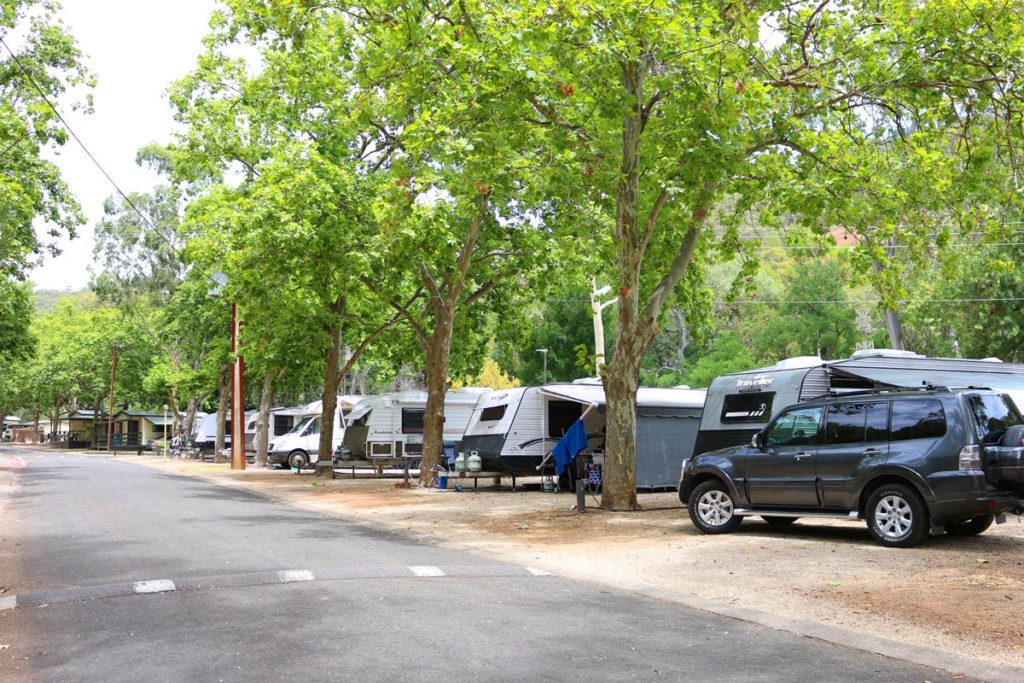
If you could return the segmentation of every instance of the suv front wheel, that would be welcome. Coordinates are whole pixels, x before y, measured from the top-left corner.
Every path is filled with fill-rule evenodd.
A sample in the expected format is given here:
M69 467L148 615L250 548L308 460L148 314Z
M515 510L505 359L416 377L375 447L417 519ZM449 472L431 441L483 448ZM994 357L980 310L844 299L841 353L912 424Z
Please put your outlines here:
M874 491L868 499L865 514L869 530L876 541L885 546L904 548L919 544L928 536L929 530L928 513L922 499L915 490L904 484L884 484Z
M735 515L735 505L726 486L720 480L709 480L698 485L689 496L688 507L689 516L695 527L704 533L711 534L729 533L736 530L742 522L743 518Z

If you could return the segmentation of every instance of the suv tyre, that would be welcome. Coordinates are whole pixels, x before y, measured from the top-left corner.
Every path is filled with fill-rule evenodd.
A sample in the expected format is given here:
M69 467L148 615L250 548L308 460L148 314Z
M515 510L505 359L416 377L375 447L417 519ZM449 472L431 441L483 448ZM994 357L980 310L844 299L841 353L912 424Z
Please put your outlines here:
M703 482L696 487L689 496L688 509L690 518L695 527L703 533L712 534L728 533L736 530L742 522L743 518L735 514L735 504L725 484L719 480L715 479Z
M968 536L977 535L988 529L994 521L994 515L984 515L965 520L959 520L950 522L945 525L945 532L950 535L955 536Z
M913 488L904 484L893 483L882 485L874 491L868 499L865 512L868 527L875 540L885 546L902 548L914 546L925 540L930 530L927 510L921 498Z

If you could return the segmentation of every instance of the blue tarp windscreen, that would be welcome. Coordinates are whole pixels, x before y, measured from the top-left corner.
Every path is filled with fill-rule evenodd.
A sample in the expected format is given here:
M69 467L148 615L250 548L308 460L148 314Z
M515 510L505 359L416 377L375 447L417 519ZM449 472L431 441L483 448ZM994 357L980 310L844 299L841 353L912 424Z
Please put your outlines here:
M570 428L552 450L552 454L555 462L556 474L560 475L565 471L576 455L587 447L588 443L586 431L582 420L577 420Z

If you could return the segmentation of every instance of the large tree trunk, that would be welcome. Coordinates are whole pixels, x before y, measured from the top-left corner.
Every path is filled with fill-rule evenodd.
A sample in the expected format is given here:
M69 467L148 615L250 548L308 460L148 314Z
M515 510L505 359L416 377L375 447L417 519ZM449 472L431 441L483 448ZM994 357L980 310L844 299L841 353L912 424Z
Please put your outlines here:
M602 499L602 506L611 509L637 509L635 480L636 474L635 410L639 363L644 351L640 349L638 359L639 298L638 285L643 246L638 232L640 145L643 127L641 107L644 100L645 67L639 61L628 61L622 65L623 85L632 102L631 110L624 116L620 178L616 193L616 229L618 280L619 285L617 319L613 357L603 373L607 405L606 455Z
M679 307L671 307L669 310L676 321L679 333L676 355L676 370L681 371L685 364L685 353L691 341L688 325L686 321L685 312Z
M431 481L433 468L441 463L443 451L443 434L445 418L445 397L449 388L448 374L453 326L453 311L446 307L436 312L434 330L429 339L430 346L424 350L426 365L426 383L428 395L424 418L424 435L420 477L421 484L426 485Z
M266 466L268 457L268 441L270 426L270 413L274 399L273 383L276 372L269 371L264 374L259 412L255 435L256 465L260 467Z
M331 336L332 342L328 355L324 387L322 397L322 409L321 426L318 459L322 461L331 460L333 455L333 437L338 391L342 375L341 359L343 350L342 331L340 327L332 331ZM329 478L333 476L333 469L322 470L318 467L316 471L317 476Z
M92 433L91 440L93 449L97 447L97 435L99 416L104 396L102 393L95 398L93 406ZM4 412L0 411L0 416L1 418Z
M226 423L227 416L230 406L230 376L231 366L222 367L218 380L218 408L216 424L216 430L214 460L215 463L224 463L224 458L222 452L225 447Z
M191 442L195 419L202 399L197 394L189 397L187 405L187 411L182 426L182 432L185 436L186 441Z
M904 350L904 344L901 318L899 312L892 310L884 310L884 316L886 327L890 340L891 348L898 350Z

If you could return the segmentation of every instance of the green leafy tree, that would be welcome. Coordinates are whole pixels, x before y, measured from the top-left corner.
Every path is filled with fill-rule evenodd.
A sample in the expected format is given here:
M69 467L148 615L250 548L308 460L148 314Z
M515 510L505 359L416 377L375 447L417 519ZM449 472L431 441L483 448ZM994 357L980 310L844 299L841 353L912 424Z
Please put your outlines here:
M35 229L36 220L45 223L47 237L73 236L82 219L78 206L55 164L45 157L67 141L67 133L47 101L54 102L74 89L91 87L92 79L81 61L82 56L73 39L57 17L59 4L46 0L0 0L0 93L0 209L0 277L23 279L37 257L46 251L56 253L54 243L40 238ZM79 106L90 106L87 97Z
M35 339L30 332L29 328L34 312L31 287L27 284L0 278L0 363L7 363L18 360L23 360L32 355L35 348Z
M242 340L247 350L267 356L252 359L264 375L316 362L322 377L323 414L333 416L342 379L396 319L383 302L369 296L359 279L374 251L379 154L359 122L362 95L352 88L354 34L345 17L324 7L301 8L287 4L245 0L214 14L213 33L195 71L173 87L172 100L187 128L175 151L182 175L215 183L189 208L190 256L207 272L218 270L229 276L224 296L239 302L246 329ZM320 459L332 457L333 419L322 420ZM253 76L243 60L230 57L238 44L245 44L261 65ZM237 171L242 180L235 186L217 182ZM295 334L305 334L305 343L294 345Z
M589 197L615 218L615 278L619 299L614 350L604 378L608 402L608 454L603 504L611 508L635 508L635 399L641 364L670 298L692 292L691 284L676 290L710 239L708 218L724 196L738 197L732 221L725 221L724 250L740 249L736 228L764 199L786 188L787 209L803 214L873 182L875 173L869 163L847 172L867 141L906 118L945 132L945 111L958 103L996 111L992 91L1017 88L1012 58L1019 50L1020 24L1010 7L982 2L977 8L993 21L980 30L977 22L954 2L758 3L741 5L731 2L680 3L667 1L648 3L610 2L514 6L489 16L507 35L509 64L535 82L534 116L546 130L563 132L558 154L583 182L552 188L561 196ZM1011 57L987 56L993 43L1006 47ZM956 86L943 85L954 74Z
M541 141L546 133L529 121L534 113L521 79L505 61L505 43L496 25L487 20L488 3L462 3L458 6L383 1L362 3L358 29L365 38L359 51L357 78L360 88L382 93L380 105L366 116L369 129L379 131L376 144L390 152L387 167L394 186L381 200L380 257L363 284L401 311L422 352L428 398L424 423L423 480L428 480L440 457L444 417L444 397L451 383L454 336L462 323L479 319L480 323L464 325L468 334L458 336L458 347L476 346L480 358L490 331L482 324L494 310L539 279L570 243L555 239L565 222L565 207L548 202L547 156ZM417 297L413 306L403 304L408 296Z
M819 355L827 360L845 357L854 351L858 336L856 324L856 310L849 302L842 284L846 279L842 265L834 259L822 259L797 264L784 295L785 299L778 311L779 315L770 321L756 339L755 350L761 358L777 360L785 357Z
M714 338L710 343L707 352L699 356L683 373L684 383L692 387L708 387L711 381L720 375L751 369L756 366L756 360L748 345L744 343L739 334L734 331L726 331Z

